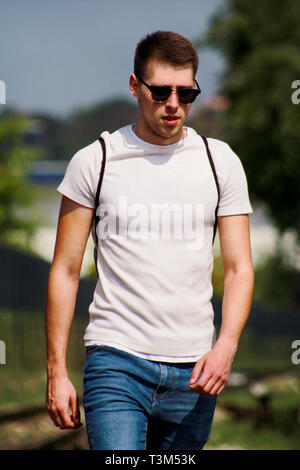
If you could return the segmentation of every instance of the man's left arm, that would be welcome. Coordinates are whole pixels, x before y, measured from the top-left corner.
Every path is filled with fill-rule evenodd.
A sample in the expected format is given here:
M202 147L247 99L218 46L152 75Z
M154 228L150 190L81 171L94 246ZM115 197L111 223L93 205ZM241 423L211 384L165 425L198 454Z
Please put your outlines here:
M218 338L212 350L207 353L195 364L190 381L190 389L204 395L219 395L226 385L228 381L233 360L238 347L238 343L249 314L252 302L254 283L254 273L252 261L250 240L249 219L247 214L218 217L218 224L221 254L224 272L224 292L222 306L222 323Z

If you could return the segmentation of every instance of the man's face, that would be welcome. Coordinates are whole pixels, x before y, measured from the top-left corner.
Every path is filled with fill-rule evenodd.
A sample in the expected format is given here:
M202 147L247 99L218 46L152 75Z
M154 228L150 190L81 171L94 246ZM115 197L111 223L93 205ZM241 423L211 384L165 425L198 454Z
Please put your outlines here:
M151 96L151 92L135 75L131 75L130 80L130 90L133 96L138 99L139 111L139 119L135 131L141 139L156 145L169 145L177 142L183 138L183 126L189 112L191 104L184 104L179 101L178 95L175 91L176 87L181 87L194 88L194 82L193 67L189 65L182 67L177 67L153 60L148 63L146 76L141 78L149 85L154 86L168 86L173 88L172 92L166 101L160 103L153 100Z

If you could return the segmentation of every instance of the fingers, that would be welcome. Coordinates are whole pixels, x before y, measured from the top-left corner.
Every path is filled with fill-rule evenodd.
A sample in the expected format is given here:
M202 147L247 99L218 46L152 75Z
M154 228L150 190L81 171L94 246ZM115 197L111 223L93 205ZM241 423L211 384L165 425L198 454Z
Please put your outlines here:
M53 410L50 411L48 410L50 416L54 424L61 429L64 429L64 425L59 413Z
M192 386L196 383L199 378L199 376L201 373L204 367L205 363L205 357L203 356L204 357L199 360L198 360L193 369L190 380L189 385Z
M70 397L70 399L64 403L58 403L56 404L52 402L50 405L47 405L48 412L53 422L58 428L63 429L75 429L81 426L80 419L79 402L78 397ZM72 414L70 417L69 405L71 405Z
M216 373L211 374L209 373L203 373L198 381L192 385L190 385L190 388L200 394L206 396L212 396L219 395L225 387L228 381L227 376Z
M81 426L82 424L80 421L80 415L79 400L77 394L76 397L71 396L71 410L72 412L71 419L73 423L76 428Z
M65 374L49 374L47 381L46 400L46 407L53 422L59 429L75 429L81 426L80 419L79 399L74 387L68 378Z
M208 396L212 396L219 395L225 386L227 382L221 378L218 378L214 376L211 376L206 382L205 379L202 383L198 383L199 389L199 393L202 395Z
M68 412L68 407L67 410L61 405L52 405L50 409L48 409L49 414L53 422L58 428L63 429L73 428L75 426L74 425L72 421Z
M208 354L200 359L195 365L191 377L189 384L190 389L202 395L207 396L212 396L219 395L227 384L229 375L229 371L228 367L224 368L223 366L216 367L216 366Z

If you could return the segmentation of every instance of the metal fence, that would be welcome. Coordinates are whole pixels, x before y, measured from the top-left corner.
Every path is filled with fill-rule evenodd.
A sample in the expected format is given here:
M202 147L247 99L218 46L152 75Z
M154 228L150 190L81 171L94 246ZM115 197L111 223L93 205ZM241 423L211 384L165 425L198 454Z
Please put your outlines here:
M50 264L46 261L38 257L7 246L0 245L0 309L31 311L32 312L43 312L45 308L45 301ZM77 298L76 311L77 314L87 316L88 308L92 298L95 283L81 278L79 285Z
M45 369L46 349L44 311L50 263L38 257L7 246L0 245L0 339L5 348L5 358L2 353L2 362L7 368L20 369ZM79 285L74 318L71 329L68 346L69 365L76 369L82 365L85 355L83 340L84 330L88 322L88 308L92 298L95 282L81 279Z

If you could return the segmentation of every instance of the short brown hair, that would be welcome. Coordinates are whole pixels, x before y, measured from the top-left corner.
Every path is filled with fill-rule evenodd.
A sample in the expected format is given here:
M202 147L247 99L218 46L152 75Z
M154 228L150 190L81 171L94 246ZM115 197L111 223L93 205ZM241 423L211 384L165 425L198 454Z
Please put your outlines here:
M194 76L195 77L198 67L198 56L194 46L188 39L176 33L168 31L157 31L147 35L138 43L135 51L134 64L134 74L139 77L145 78L147 65L150 59L155 59L161 62L179 66L185 65L190 63L192 65Z

